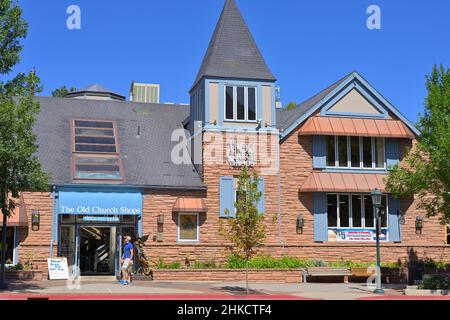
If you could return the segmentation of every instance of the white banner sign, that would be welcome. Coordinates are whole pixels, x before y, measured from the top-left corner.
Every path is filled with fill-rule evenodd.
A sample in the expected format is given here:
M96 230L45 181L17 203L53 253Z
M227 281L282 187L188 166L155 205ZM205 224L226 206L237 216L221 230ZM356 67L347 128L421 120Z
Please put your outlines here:
M69 272L67 258L48 258L47 261L48 262L49 278L51 280L65 280L69 279Z

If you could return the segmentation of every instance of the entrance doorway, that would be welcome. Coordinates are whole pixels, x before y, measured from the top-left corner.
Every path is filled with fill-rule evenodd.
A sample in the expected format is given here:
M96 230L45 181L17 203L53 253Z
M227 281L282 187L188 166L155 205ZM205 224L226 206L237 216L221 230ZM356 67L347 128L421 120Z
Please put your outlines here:
M111 227L79 226L79 240L80 268L81 274L88 275L96 274L111 275L115 273L116 236L116 227Z

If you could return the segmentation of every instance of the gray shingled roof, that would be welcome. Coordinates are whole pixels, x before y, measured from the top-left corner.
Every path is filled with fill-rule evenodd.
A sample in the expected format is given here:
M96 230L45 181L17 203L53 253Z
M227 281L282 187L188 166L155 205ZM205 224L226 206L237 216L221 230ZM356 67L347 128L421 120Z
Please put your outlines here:
M182 122L190 112L188 106L131 103L127 102L43 97L37 97L41 107L34 129L39 147L38 155L44 171L50 173L52 183L56 185L65 184L73 184L71 169L71 142L70 121L75 118L84 119L113 120L117 122L119 143L126 179L124 185L141 187L186 188L202 188L203 184L193 165L176 165L172 163L171 158L172 147L176 144L170 141L173 130L182 127ZM138 126L140 126L140 139L137 138Z
M252 35L249 30L234 0L227 0L213 35L201 66L195 81L193 87L204 77L232 78L241 79L268 80L273 81L276 80L263 58Z
M280 129L287 129L304 114L313 107L330 93L348 78L353 72L351 72L345 76L341 79L331 85L318 93L312 97L301 103L295 108L289 111L283 110L277 110L277 127Z

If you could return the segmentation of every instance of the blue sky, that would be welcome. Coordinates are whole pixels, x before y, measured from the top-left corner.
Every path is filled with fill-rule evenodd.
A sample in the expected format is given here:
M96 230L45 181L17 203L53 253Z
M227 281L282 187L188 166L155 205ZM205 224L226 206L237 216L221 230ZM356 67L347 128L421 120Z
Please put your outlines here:
M415 121L422 110L426 91L424 86L425 76L437 62L450 68L450 0L425 1L421 0L348 0L344 1L322 0L307 1L291 0L236 0L269 66L278 79L284 104L290 101L301 102L353 70L357 70L410 120ZM188 91L193 82L225 0L57 0L19 0L30 27L21 62L15 71L26 71L35 66L45 87L43 95L49 95L54 88L64 85L81 88L95 82L127 96L131 81L161 83L161 102L185 103L189 101ZM382 30L370 30L366 27L367 7L372 4L380 6L382 14ZM73 4L81 6L81 30L66 29L67 7Z

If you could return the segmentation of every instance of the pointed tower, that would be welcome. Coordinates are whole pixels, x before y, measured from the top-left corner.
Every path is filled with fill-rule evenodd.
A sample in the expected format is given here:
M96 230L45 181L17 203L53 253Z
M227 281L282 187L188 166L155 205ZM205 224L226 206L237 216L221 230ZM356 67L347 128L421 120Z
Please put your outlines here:
M248 27L243 18L234 0L226 0L226 2L191 91L191 130L195 121L203 121L203 128L225 129L229 127L239 127L265 129L275 129L275 83L276 79L265 62Z

